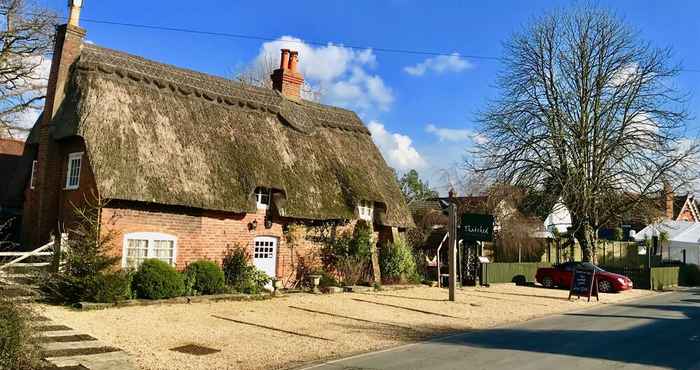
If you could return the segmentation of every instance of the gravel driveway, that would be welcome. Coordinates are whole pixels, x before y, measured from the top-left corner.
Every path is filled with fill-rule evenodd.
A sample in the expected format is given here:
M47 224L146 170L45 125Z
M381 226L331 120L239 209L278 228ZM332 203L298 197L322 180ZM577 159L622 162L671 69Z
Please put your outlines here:
M57 322L70 326L134 355L136 365L143 369L284 369L311 362L413 342L430 336L527 320L535 317L645 296L653 293L637 290L616 294L601 294L601 303L567 300L568 291L501 284L486 288L466 288L458 290L456 302L447 302L447 290L420 286L406 290L328 295L297 294L266 301L205 303L117 308L100 311L79 312L56 306L42 306L43 314ZM204 356L174 352L169 349L193 344L219 351Z

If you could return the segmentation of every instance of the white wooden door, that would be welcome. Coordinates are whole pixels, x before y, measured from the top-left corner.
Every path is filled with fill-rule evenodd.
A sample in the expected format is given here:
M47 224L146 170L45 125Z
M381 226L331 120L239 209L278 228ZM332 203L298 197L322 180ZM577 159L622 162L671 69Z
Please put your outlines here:
M265 272L269 277L274 278L276 277L277 246L277 238L271 237L257 237L254 241L253 261L255 267Z

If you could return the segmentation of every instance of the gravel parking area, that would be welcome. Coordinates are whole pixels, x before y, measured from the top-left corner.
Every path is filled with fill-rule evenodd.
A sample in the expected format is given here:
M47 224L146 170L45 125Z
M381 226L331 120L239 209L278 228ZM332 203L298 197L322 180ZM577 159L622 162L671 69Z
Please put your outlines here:
M295 294L267 301L203 303L121 308L83 312L52 306L41 306L44 315L59 323L67 325L132 354L137 366L142 369L274 369L292 368L301 364L399 345L442 334L473 329L480 329L557 313L642 297L654 293L636 290L617 294L601 294L601 302L567 301L568 291L502 284L486 288L463 288L458 291L456 302L447 302L447 290L422 286L404 290L330 295ZM170 349L194 344L215 350L194 354L174 352Z

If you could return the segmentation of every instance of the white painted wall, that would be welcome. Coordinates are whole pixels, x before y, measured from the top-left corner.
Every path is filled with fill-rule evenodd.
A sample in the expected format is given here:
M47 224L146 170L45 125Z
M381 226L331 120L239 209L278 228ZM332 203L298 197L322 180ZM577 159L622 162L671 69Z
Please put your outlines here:
M544 223L546 230L551 231L555 229L560 233L565 233L572 224L571 215L566 206L559 200L554 206L552 210L545 220Z

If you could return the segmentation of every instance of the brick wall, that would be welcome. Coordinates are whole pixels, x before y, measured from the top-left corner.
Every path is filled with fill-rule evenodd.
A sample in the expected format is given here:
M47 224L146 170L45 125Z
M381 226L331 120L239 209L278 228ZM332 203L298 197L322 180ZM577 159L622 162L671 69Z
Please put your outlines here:
M122 256L125 234L140 232L154 232L168 234L177 238L176 267L182 271L189 263L201 259L206 259L220 262L229 248L240 246L246 248L252 256L254 239L262 236L278 238L276 269L277 278L282 279L287 287L292 285L295 279L297 265L300 257L319 262L318 258L311 258L318 255L321 245L304 238L297 238L293 246L288 242L284 231L286 226L295 220L279 219L273 220L272 227L268 229L264 226L265 212L242 214L184 208L132 202L121 202L113 201L102 212L102 223L105 229L113 231L115 248L114 255ZM338 232L354 228L354 222L339 228ZM251 231L248 225L257 220L257 228ZM375 236L380 236L378 231Z
M82 207L88 202L95 203L97 195L96 187L89 159L86 152L83 139L78 136L51 143L51 156L46 155L38 158L38 162L47 161L47 165L41 166L45 172L44 180L54 185L52 187L42 186L35 182L35 188L30 190L29 183L26 184L25 192L23 226L23 243L31 248L40 246L49 240L52 233L57 233L60 227L62 231L72 228L75 220L74 213L75 207ZM84 152L81 162L79 188L72 190L65 189L69 154L76 152Z

